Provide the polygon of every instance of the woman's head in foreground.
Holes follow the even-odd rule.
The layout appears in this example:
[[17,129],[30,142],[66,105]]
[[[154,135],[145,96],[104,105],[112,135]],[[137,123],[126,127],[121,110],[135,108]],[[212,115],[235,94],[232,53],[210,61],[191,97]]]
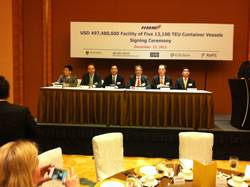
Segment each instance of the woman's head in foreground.
[[38,166],[39,162],[38,157],[38,150],[36,144],[28,141],[17,141],[13,142],[10,142],[0,147],[0,187],[34,187],[38,183],[40,175],[40,170]]

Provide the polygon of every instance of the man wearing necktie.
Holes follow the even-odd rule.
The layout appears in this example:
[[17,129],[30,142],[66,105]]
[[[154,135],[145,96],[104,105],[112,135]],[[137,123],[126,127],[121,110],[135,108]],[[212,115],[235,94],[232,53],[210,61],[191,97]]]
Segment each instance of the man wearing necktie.
[[84,74],[81,82],[81,85],[88,85],[90,87],[97,87],[97,88],[102,86],[101,81],[101,80],[100,76],[95,73],[95,66],[93,64],[89,64],[88,67],[88,73]]
[[116,83],[116,76],[114,75],[112,75],[112,84],[115,85]]
[[144,87],[148,89],[150,88],[150,86],[147,76],[143,74],[143,70],[141,65],[136,65],[134,71],[135,72],[133,76],[132,74],[130,78],[129,85],[131,87]]
[[188,79],[189,78],[183,77],[184,84],[184,88],[187,89],[187,85]]
[[141,76],[136,76],[137,82],[136,80],[136,85],[134,86],[140,87],[141,85]]
[[107,76],[104,81],[103,87],[109,86],[113,86],[117,88],[125,88],[125,84],[124,79],[121,75],[118,74],[118,67],[116,65],[112,65],[110,69],[110,75]]
[[196,86],[195,81],[190,78],[190,72],[189,68],[185,67],[182,70],[182,76],[177,79],[176,82],[175,87],[176,89],[180,89],[185,90],[189,88],[196,88]]
[[159,89],[163,87],[167,87],[172,88],[172,81],[171,77],[166,75],[166,66],[162,64],[158,66],[158,75],[154,76],[152,81],[151,88],[154,89]]

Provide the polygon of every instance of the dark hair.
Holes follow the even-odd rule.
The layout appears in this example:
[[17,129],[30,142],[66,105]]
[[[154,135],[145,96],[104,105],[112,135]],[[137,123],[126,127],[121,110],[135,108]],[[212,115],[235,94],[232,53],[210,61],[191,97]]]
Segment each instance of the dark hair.
[[113,68],[111,67],[116,66],[117,68],[119,67],[115,64],[112,64],[110,68]]
[[65,65],[64,68],[66,68],[70,71],[73,71],[73,69],[72,65]]
[[90,65],[89,63],[87,67],[92,66],[96,67],[95,66],[93,63],[90,63]]
[[187,67],[183,67],[181,72],[183,72],[186,68],[190,73],[190,69]]
[[6,78],[0,75],[0,99],[7,99],[9,96],[9,89],[10,87],[8,81],[5,79]]

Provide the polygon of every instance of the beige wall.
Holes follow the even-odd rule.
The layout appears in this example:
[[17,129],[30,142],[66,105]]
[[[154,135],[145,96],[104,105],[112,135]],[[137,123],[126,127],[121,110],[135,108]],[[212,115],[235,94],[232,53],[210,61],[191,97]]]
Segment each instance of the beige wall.
[[11,87],[11,91],[9,100],[12,102],[13,100],[13,73],[13,53],[12,34],[12,0],[0,0],[0,50],[0,75],[2,75],[6,77],[10,83]]

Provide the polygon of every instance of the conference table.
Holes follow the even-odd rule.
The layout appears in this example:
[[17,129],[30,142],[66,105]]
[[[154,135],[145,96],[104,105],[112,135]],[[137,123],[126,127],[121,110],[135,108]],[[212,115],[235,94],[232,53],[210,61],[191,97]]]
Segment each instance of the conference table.
[[196,90],[160,90],[124,89],[108,89],[102,88],[84,89],[79,87],[73,88],[65,88],[43,87],[40,90],[40,94],[38,106],[38,122],[45,123],[83,124],[99,124],[125,126],[161,127],[175,127],[204,128],[214,128],[214,114],[213,95],[210,91]]
[[[231,170],[229,166],[228,161],[224,160],[219,160],[215,161],[217,165],[217,172],[221,172],[222,175],[228,175],[229,179],[232,177],[229,177],[234,175],[239,176],[244,176],[245,169],[247,164],[249,165],[249,162],[245,161],[240,161],[239,164],[238,168],[235,170]],[[139,178],[142,177],[137,172],[140,167],[138,168],[133,168],[116,174],[100,182],[96,183],[95,187],[101,187],[105,182],[116,181],[121,183],[125,185],[128,176],[130,175],[135,176]],[[158,179],[157,177],[158,183],[155,187],[167,187],[165,186],[174,187],[193,187],[194,185],[193,180],[187,180],[182,184],[174,184],[173,178],[163,177],[159,177]],[[173,167],[173,162],[178,162],[177,158],[176,160],[166,161],[166,166],[169,167]],[[175,170],[175,176],[177,175],[180,170],[180,166],[173,170]],[[250,185],[250,181],[246,182],[248,186]]]
[[[85,155],[65,155],[64,153],[63,158],[64,168],[67,169],[73,167],[76,173],[80,179],[86,179],[82,180],[81,186],[85,187],[90,186],[94,186],[95,182],[97,187],[101,184],[96,182],[96,175],[95,162],[92,155],[87,156]],[[160,163],[165,163],[169,166],[173,163],[178,166],[178,159],[169,160],[165,158],[155,158],[135,157],[124,157],[124,164],[126,169],[123,171],[115,174],[106,180],[110,180],[116,179],[125,182],[128,174],[133,174],[135,170],[141,167],[150,165],[155,166]],[[225,173],[231,173],[235,175],[244,175],[245,170],[247,165],[250,165],[250,161],[240,161],[238,166],[233,172],[229,165],[229,160],[215,160],[217,165],[217,169]],[[163,186],[163,183],[168,183],[170,179],[164,177],[158,180],[161,182],[159,186]],[[192,186],[192,181],[186,181],[185,185],[181,185],[178,187],[185,186]],[[248,185],[250,185],[250,181],[247,181]],[[178,169],[178,167],[174,168]],[[92,183],[92,185],[89,184]]]

